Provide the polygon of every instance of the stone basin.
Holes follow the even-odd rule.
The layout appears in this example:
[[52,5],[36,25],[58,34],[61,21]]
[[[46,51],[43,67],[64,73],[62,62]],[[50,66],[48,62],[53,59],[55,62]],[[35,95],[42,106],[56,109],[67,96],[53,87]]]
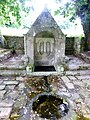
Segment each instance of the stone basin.
[[71,117],[72,120],[76,120],[76,114],[72,108],[68,100],[67,100],[63,97],[61,97],[57,95],[50,93],[45,92],[40,94],[39,94],[35,97],[34,98],[32,101],[31,100],[29,104],[30,112],[31,116],[34,116],[33,119],[38,120],[38,119],[43,120],[49,120],[47,119],[52,120],[70,120]]

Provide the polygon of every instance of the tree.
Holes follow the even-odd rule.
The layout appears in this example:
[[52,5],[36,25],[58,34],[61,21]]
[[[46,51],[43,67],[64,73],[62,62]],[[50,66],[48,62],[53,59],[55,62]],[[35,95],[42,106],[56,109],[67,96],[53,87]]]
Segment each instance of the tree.
[[[86,49],[90,50],[90,0],[72,0],[68,2],[67,2],[65,6],[65,7],[62,8],[61,6],[55,13],[58,14],[63,14],[64,17],[69,17],[70,21],[74,21],[77,16],[79,16],[81,20],[81,24],[82,24],[85,36],[85,41],[86,45],[85,49]],[[57,0],[59,2],[62,0]]]
[[18,27],[20,24],[20,18],[21,20],[20,11],[19,2],[16,0],[0,0],[0,25],[3,25],[9,27]]
[[85,36],[86,44],[88,48],[89,51],[90,49],[90,0],[78,0],[80,1],[76,0],[75,0],[76,8],[76,13],[81,19],[81,21],[83,28]]
[[8,27],[16,27],[14,28],[18,27],[17,28],[21,26],[22,22],[22,18],[23,19],[28,15],[31,8],[32,7],[25,7],[25,0],[0,0],[0,25]]

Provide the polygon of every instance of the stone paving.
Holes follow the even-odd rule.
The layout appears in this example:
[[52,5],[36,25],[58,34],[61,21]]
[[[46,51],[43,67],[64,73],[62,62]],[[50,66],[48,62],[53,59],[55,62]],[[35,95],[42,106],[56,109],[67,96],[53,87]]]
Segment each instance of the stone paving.
[[[71,103],[73,107],[73,108],[82,113],[85,117],[90,118],[90,76],[62,76],[58,76],[58,79],[63,81],[61,82],[63,82],[65,86],[61,86],[59,82],[58,84],[60,85],[54,85],[54,89],[53,87],[54,91],[56,89],[57,91],[56,93],[59,95],[63,95],[67,97]],[[0,120],[9,120],[9,117],[11,113],[14,106],[21,107],[25,106],[26,102],[26,95],[21,93],[23,92],[22,91],[25,87],[24,83],[25,77],[0,77]],[[55,87],[56,86],[56,88]]]
[[[24,88],[26,88],[25,84],[25,80],[27,76],[25,72],[25,71],[17,76],[18,75],[14,75],[8,73],[11,72],[16,69],[17,70],[21,69],[22,71],[25,70],[25,66],[28,60],[24,61],[25,55],[24,57],[18,56],[9,59],[9,61],[5,60],[5,61],[0,63],[0,70],[2,70],[2,68],[6,68],[7,66],[7,71],[3,70],[5,74],[0,73],[1,77],[0,75],[0,120],[10,120],[10,118],[9,118],[12,112],[14,107],[16,108],[20,108],[24,107],[27,103],[27,96],[25,92],[24,93]],[[89,69],[83,70],[79,70],[81,71],[75,69],[75,70],[66,71],[66,74],[64,75],[58,76],[58,83],[53,83],[52,81],[53,86],[52,90],[56,92],[59,95],[64,95],[69,101],[75,111],[81,113],[79,114],[83,114],[86,117],[90,119],[90,71]],[[81,63],[83,63],[83,61],[79,60],[81,61],[78,60],[77,64],[75,62],[77,61],[72,62],[73,64],[75,63],[77,65],[81,65]],[[88,66],[89,65],[90,67],[90,65],[84,62],[84,63],[84,65]],[[29,120],[27,119],[19,119],[22,120]],[[18,116],[17,112],[16,111],[16,116]],[[9,74],[6,76],[4,75]],[[71,60],[70,63],[72,60],[71,58]],[[15,114],[14,115],[15,117]]]

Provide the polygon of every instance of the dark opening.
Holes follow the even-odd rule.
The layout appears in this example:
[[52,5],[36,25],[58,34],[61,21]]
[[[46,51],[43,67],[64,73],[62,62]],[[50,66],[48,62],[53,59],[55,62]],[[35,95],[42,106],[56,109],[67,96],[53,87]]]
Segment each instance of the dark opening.
[[34,71],[37,72],[43,72],[46,71],[44,72],[52,71],[56,71],[54,66],[35,66],[35,67]]
[[66,116],[69,110],[69,104],[66,102],[64,103],[62,98],[60,98],[50,95],[41,95],[43,96],[39,96],[39,98],[34,102],[32,108],[33,106],[33,111],[37,112],[38,115],[42,118],[46,118],[52,120],[57,120],[59,118]]

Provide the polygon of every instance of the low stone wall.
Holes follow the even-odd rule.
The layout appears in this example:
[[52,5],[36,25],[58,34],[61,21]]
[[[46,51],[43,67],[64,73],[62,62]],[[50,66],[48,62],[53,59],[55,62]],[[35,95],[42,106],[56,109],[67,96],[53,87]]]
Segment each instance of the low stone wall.
[[[81,40],[79,39],[81,38],[70,37],[66,37],[65,46],[65,54],[68,55],[77,54],[83,51],[84,48],[83,43],[85,43]],[[17,36],[19,37],[15,36],[4,36],[5,38],[5,47],[11,49],[15,48],[13,49],[18,50],[19,50],[23,52],[24,52],[24,37],[22,36]]]
[[24,37],[22,36],[23,37],[18,36],[20,37],[16,36],[4,36],[5,40],[5,47],[9,49],[21,50],[23,53],[24,49]]
[[74,41],[75,43],[74,37],[66,37],[65,46],[65,54],[68,55],[74,54]]

